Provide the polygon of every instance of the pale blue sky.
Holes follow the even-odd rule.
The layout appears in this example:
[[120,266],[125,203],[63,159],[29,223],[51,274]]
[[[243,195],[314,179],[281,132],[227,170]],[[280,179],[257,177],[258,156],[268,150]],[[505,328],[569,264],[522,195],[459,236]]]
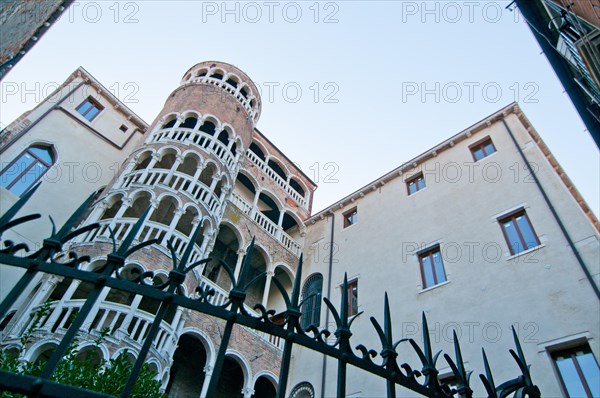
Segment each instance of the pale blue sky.
[[[517,101],[595,212],[599,214],[599,153],[521,16],[504,8],[509,1],[491,2],[450,1],[442,2],[405,1],[267,2],[112,2],[76,2],[3,81],[1,123],[6,126],[81,65],[149,123],[156,117],[169,93],[176,88],[185,70],[203,60],[219,60],[234,64],[247,73],[262,90],[263,108],[257,127],[318,183],[313,210],[321,209],[513,101]],[[433,90],[422,98],[422,89]]]

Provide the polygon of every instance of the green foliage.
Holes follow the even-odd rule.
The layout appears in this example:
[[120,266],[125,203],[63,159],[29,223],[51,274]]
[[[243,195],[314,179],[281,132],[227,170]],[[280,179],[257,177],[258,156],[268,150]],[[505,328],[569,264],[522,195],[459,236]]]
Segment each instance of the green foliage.
[[[67,351],[64,357],[59,363],[51,379],[59,383],[70,385],[114,396],[118,396],[124,387],[126,383],[133,366],[128,360],[126,351],[122,352],[119,356],[108,361],[98,358],[96,352],[92,351],[83,359],[78,357],[79,352],[75,348],[78,342],[76,337]],[[36,362],[24,361],[22,357],[27,346],[31,343],[33,332],[37,327],[42,319],[49,314],[49,306],[45,305],[36,314],[35,320],[21,338],[21,347],[17,356],[6,351],[0,352],[0,369],[14,373],[35,376],[39,376],[42,372],[46,362],[42,360]],[[165,398],[159,391],[161,383],[155,379],[156,373],[151,371],[146,362],[140,372],[131,396],[133,398]],[[22,395],[9,392],[1,392],[0,398],[22,398]],[[109,332],[106,328],[94,342],[96,346],[100,344]]]

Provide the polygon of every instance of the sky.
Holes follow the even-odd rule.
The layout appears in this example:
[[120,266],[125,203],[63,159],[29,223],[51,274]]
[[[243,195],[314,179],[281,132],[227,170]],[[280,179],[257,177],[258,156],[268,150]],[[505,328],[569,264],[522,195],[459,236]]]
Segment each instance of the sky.
[[234,64],[251,77],[262,93],[262,114],[256,126],[318,185],[313,204],[314,213],[516,100],[596,214],[600,214],[600,154],[518,10],[505,9],[510,1],[304,1],[290,2],[268,1],[247,2],[197,1],[75,1],[60,19],[6,77],[1,85],[0,123],[5,126],[46,96],[81,65],[143,119],[151,123],[186,71],[199,61],[216,60]]

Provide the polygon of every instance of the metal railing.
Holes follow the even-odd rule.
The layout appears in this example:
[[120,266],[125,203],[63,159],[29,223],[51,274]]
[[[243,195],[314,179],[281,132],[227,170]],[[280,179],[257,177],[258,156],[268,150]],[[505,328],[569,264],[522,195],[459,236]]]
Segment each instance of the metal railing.
[[[148,211],[144,213],[118,247],[114,244],[113,252],[106,256],[106,263],[93,271],[79,270],[79,265],[91,259],[71,253],[67,262],[57,262],[57,256],[62,254],[63,245],[78,236],[98,228],[99,224],[93,224],[73,230],[92,201],[92,196],[58,230],[54,229],[38,251],[30,252],[24,243],[3,241],[4,248],[0,251],[0,263],[20,268],[26,271],[0,305],[0,320],[4,317],[12,305],[27,288],[37,274],[41,272],[92,283],[93,287],[39,376],[22,375],[0,369],[0,391],[10,391],[37,397],[107,397],[105,395],[50,381],[58,364],[95,306],[103,289],[108,287],[158,300],[160,305],[151,325],[146,328],[140,350],[127,382],[120,396],[129,397],[150,350],[156,343],[166,314],[175,307],[181,307],[226,321],[221,338],[206,396],[215,397],[234,326],[241,325],[272,337],[283,346],[276,398],[283,398],[286,392],[293,346],[299,345],[337,360],[337,397],[346,397],[346,370],[348,365],[354,366],[380,378],[387,387],[387,397],[395,397],[398,386],[422,396],[439,398],[472,397],[473,393],[470,384],[470,372],[466,371],[458,339],[454,336],[454,358],[447,354],[442,355],[448,363],[456,380],[456,388],[439,381],[436,363],[439,353],[434,355],[425,315],[422,319],[423,342],[421,347],[414,339],[395,340],[392,331],[391,310],[385,293],[383,326],[373,317],[369,318],[382,344],[376,351],[360,344],[354,350],[350,344],[352,322],[361,314],[348,318],[347,277],[343,281],[341,302],[339,310],[326,298],[322,299],[336,321],[334,331],[311,326],[305,330],[301,326],[300,282],[302,278],[302,257],[300,257],[290,297],[276,277],[272,280],[285,301],[286,309],[283,324],[275,324],[270,317],[275,313],[259,304],[253,307],[261,314],[257,317],[245,309],[246,290],[266,276],[262,274],[249,281],[254,240],[249,245],[237,279],[230,265],[221,263],[233,283],[225,302],[218,305],[212,300],[215,291],[206,285],[196,287],[197,297],[191,298],[179,293],[178,288],[191,270],[209,260],[190,261],[193,245],[188,245],[180,260],[172,249],[173,267],[164,283],[151,284],[154,273],[150,271],[133,280],[123,279],[118,271],[125,266],[125,260],[136,251],[154,244],[154,239],[133,246],[134,239],[143,227]],[[516,351],[509,350],[522,374],[499,385],[494,382],[485,351],[483,355],[485,374],[479,375],[489,398],[505,397],[513,393],[517,396],[541,397],[540,391],[533,383],[519,341],[513,329]],[[37,188],[37,186],[26,194],[0,218],[0,234],[15,226],[30,222],[40,216],[36,214],[15,218],[16,214]],[[421,370],[399,360],[396,347],[403,342],[409,343],[419,357]],[[195,242],[202,228],[197,227],[190,242]]]

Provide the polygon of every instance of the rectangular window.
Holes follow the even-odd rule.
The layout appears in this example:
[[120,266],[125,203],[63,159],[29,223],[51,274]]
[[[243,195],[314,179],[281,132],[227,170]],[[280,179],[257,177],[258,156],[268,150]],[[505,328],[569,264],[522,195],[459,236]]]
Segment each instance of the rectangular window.
[[496,151],[495,147],[492,142],[491,138],[488,137],[482,141],[470,147],[474,160],[478,161],[490,155]]
[[565,391],[570,398],[579,397],[600,397],[600,371],[595,358],[588,344],[586,344],[565,350],[557,351],[551,354],[554,363],[558,371],[562,385]]
[[119,129],[121,129],[119,130],[125,133],[128,129],[129,128],[125,125],[121,125]]
[[446,276],[439,246],[436,247],[425,252],[419,253],[419,260],[421,268],[421,272],[423,287],[425,289],[437,285],[446,281]]
[[422,173],[418,173],[418,174],[412,177],[406,181],[408,193],[408,195],[411,195],[424,188],[425,188],[425,181]]
[[347,286],[348,290],[348,316],[355,316],[358,312],[358,289],[357,284],[358,280],[349,281]]
[[97,102],[97,101],[90,97],[88,97],[83,103],[79,105],[76,109],[81,115],[89,121],[91,121],[105,108]]
[[346,228],[357,223],[358,219],[357,214],[357,209],[356,207],[352,209],[351,209],[343,214],[344,226],[344,228]]
[[526,214],[525,210],[521,209],[508,215],[498,219],[512,256],[529,249],[539,246],[540,243],[536,234]]

